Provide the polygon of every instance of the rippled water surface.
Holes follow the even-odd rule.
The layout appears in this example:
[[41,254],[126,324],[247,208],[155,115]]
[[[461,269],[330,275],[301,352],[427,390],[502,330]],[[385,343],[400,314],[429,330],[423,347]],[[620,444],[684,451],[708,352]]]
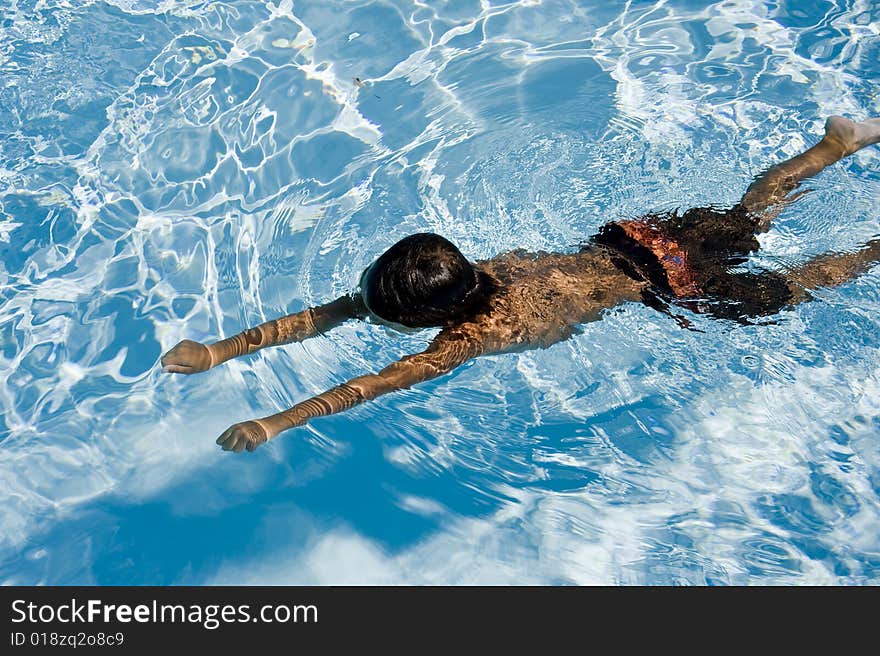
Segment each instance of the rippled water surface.
[[[275,411],[424,346],[432,333],[399,335],[377,325],[352,322],[321,338],[274,349],[191,378],[161,375],[157,358],[181,338],[212,340],[349,291],[364,266],[397,239],[415,231],[439,231],[475,260],[514,248],[565,249],[594,233],[605,221],[653,210],[735,202],[757,171],[816,142],[826,115],[880,116],[880,5],[874,0],[760,2],[406,1],[3,0],[0,17],[0,582],[65,584],[282,583],[880,583],[880,269],[761,325],[740,327],[692,316],[702,332],[688,331],[644,305],[628,305],[550,349],[478,359],[446,377],[298,429],[252,454],[223,454],[213,441],[229,424]],[[851,249],[880,232],[880,147],[828,168],[762,238],[764,262],[799,262],[822,251]]]

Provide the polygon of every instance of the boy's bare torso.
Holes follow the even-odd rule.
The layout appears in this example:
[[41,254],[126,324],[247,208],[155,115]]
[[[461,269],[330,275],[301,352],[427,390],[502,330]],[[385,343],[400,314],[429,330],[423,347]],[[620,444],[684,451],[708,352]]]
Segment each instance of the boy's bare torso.
[[497,282],[497,289],[489,298],[486,308],[469,320],[443,330],[437,339],[466,340],[474,343],[482,354],[508,352],[531,348],[542,348],[566,339],[575,333],[579,325],[598,319],[601,312],[624,302],[639,300],[647,283],[635,280],[612,263],[612,254],[603,248],[590,247],[575,253],[528,252],[524,250],[514,250],[476,264]]

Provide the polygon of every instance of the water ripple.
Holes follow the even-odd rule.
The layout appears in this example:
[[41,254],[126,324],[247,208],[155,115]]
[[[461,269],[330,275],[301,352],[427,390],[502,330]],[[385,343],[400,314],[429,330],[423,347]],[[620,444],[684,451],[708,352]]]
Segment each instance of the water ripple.
[[[15,0],[0,10],[0,444],[0,580],[11,583],[394,582],[690,583],[878,582],[880,282],[875,271],[788,313],[776,324],[733,329],[697,316],[695,333],[642,306],[624,306],[571,340],[542,351],[484,358],[446,377],[304,428],[245,460],[222,457],[212,441],[228,424],[277,409],[423,347],[431,334],[398,335],[372,324],[349,324],[319,339],[268,352],[192,379],[167,379],[155,367],[159,354],[181,338],[214,339],[348,291],[374,256],[408,232],[431,230],[445,234],[476,260],[513,248],[564,250],[612,219],[684,206],[734,203],[755,172],[810,145],[830,113],[879,115],[880,15],[869,0],[837,0],[812,9],[758,1],[598,3],[558,0],[407,2],[160,2],[156,0]],[[880,151],[867,149],[809,183],[814,191],[780,216],[755,261],[781,267],[823,251],[852,249],[880,231]],[[205,542],[207,534],[231,547],[221,554]],[[173,555],[155,536],[178,538]]]

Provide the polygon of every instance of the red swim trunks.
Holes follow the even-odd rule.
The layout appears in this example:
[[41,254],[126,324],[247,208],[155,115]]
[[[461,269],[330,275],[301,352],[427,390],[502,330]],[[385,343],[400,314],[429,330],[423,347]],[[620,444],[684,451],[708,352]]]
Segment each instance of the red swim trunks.
[[693,208],[681,214],[650,215],[640,219],[615,221],[604,225],[592,239],[592,243],[611,248],[623,257],[617,264],[627,273],[649,281],[661,295],[694,312],[750,324],[751,319],[776,314],[791,303],[792,292],[785,276],[775,271],[736,271],[731,268],[747,261],[750,253],[758,250],[760,245],[755,235],[759,228],[758,220],[739,205],[727,210],[712,208]]
[[673,239],[667,236],[661,228],[646,221],[638,220],[625,220],[615,222],[610,225],[619,227],[630,239],[649,250],[656,258],[665,273],[669,287],[676,297],[683,298],[695,297],[700,295],[702,291],[697,283],[695,274],[689,259],[688,252]]

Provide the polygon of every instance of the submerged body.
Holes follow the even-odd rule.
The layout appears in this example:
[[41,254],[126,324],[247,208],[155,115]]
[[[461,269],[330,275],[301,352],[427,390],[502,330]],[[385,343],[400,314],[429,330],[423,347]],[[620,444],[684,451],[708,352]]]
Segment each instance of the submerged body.
[[880,238],[855,252],[823,255],[792,271],[752,273],[735,271],[759,245],[755,235],[765,230],[783,205],[799,195],[789,196],[800,181],[861,148],[880,142],[880,118],[857,123],[838,117],[829,118],[824,139],[803,154],[768,170],[750,186],[740,203],[728,210],[697,208],[680,215],[650,215],[641,219],[609,223],[577,252],[557,253],[513,251],[470,264],[452,244],[435,234],[414,235],[398,242],[363,272],[359,291],[321,306],[274,320],[210,345],[185,340],[161,357],[165,372],[193,374],[262,348],[307,339],[355,317],[412,327],[443,327],[424,352],[407,356],[378,372],[354,379],[274,415],[233,425],[217,439],[225,450],[251,450],[289,428],[303,425],[311,418],[336,413],[377,396],[435,378],[480,355],[545,347],[570,337],[582,324],[600,319],[603,312],[627,302],[643,302],[676,318],[685,327],[689,321],[672,311],[673,306],[746,323],[810,298],[807,288],[842,284],[880,260]]

